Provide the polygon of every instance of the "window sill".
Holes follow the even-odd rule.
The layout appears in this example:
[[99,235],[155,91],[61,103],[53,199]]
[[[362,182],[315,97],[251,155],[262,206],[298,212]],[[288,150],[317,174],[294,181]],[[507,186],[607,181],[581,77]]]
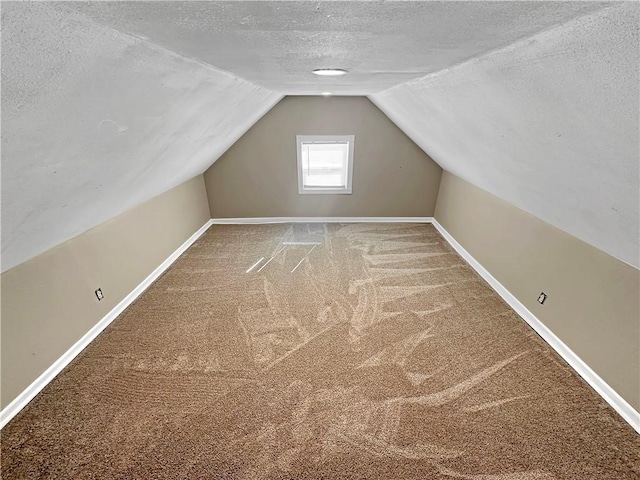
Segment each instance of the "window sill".
[[299,190],[298,194],[302,194],[306,195],[311,194],[311,195],[318,194],[325,194],[340,195],[340,194],[344,195],[348,195],[352,194],[352,189],[333,189],[319,188],[317,189],[307,189]]

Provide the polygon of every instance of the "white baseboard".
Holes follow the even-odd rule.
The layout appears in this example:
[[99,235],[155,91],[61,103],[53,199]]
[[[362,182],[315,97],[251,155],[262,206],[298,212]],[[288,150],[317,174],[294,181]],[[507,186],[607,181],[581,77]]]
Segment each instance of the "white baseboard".
[[210,219],[174,252],[106,315],[96,324],[34,381],[0,412],[0,430],[18,413],[50,382],[92,341],[136,299],[183,253],[209,228],[212,223]]
[[185,251],[213,224],[251,224],[274,223],[364,223],[368,222],[391,223],[432,223],[444,238],[497,293],[610,405],[640,434],[640,414],[600,377],[497,280],[432,217],[265,217],[263,218],[234,218],[212,219],[206,223],[185,242],[128,295],[30,385],[15,399],[0,412],[0,430],[23,408],[99,334],[139,296]]
[[503,300],[537,332],[579,375],[612,407],[640,434],[640,414],[596,373],[558,337],[532,313],[494,277],[463,247],[455,240],[437,220],[433,219],[432,224],[447,241],[494,290],[501,296]]
[[212,218],[212,224],[261,224],[284,223],[431,223],[434,217],[255,217],[253,218]]

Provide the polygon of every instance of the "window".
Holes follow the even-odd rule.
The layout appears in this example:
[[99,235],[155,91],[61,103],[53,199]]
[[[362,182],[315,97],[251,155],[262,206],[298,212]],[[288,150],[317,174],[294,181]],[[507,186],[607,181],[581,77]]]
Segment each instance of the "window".
[[300,194],[352,194],[353,155],[355,135],[335,136],[317,136],[297,135],[297,144],[298,185]]

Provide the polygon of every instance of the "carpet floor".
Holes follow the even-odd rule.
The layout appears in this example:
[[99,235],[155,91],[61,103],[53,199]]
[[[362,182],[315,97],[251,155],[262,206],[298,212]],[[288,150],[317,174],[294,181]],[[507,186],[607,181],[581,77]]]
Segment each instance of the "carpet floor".
[[2,479],[474,479],[481,480],[640,479],[640,437],[529,328],[429,225],[395,224],[281,224],[273,225],[213,226],[2,431]]

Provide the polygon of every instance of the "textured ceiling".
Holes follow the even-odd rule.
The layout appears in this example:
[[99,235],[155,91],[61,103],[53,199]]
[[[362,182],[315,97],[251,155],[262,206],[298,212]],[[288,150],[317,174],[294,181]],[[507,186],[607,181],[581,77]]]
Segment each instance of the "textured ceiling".
[[628,2],[587,15],[501,50],[442,72],[403,84],[372,96],[372,100],[443,168],[629,264],[639,267],[639,155],[640,61],[638,33],[640,4]]
[[[2,271],[12,267],[204,171],[284,94],[314,94],[328,90],[341,94],[367,94],[446,169],[598,247],[637,266],[631,250],[637,247],[637,177],[637,118],[630,107],[637,104],[637,34],[629,22],[636,21],[634,6],[578,2],[182,2],[2,2]],[[318,78],[309,72],[324,66],[350,69],[350,75],[338,78]]]
[[[589,2],[472,2],[281,2],[80,2],[73,7],[94,19],[123,32],[141,36],[181,54],[208,63],[275,91],[287,94],[317,94],[327,90],[341,94],[366,95],[450,66],[474,56],[505,45],[603,6]],[[315,77],[311,72],[314,68],[343,68],[351,71],[348,76],[332,79]]]
[[129,209],[201,173],[282,97],[273,92],[199,62],[187,59],[149,43],[86,20],[63,6],[47,3],[10,3],[2,2],[2,267],[4,271]]

